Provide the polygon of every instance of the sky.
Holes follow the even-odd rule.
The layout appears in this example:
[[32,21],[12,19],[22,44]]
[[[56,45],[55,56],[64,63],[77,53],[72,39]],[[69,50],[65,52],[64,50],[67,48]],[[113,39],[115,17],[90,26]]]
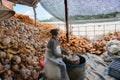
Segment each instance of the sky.
[[[33,9],[34,8],[23,5],[16,4],[16,6],[14,6],[14,11],[18,14],[28,15],[32,18],[34,19],[34,14]],[[36,10],[37,14],[37,19],[40,20],[41,20],[49,19],[53,16],[49,14],[40,4],[40,2],[37,6]]]

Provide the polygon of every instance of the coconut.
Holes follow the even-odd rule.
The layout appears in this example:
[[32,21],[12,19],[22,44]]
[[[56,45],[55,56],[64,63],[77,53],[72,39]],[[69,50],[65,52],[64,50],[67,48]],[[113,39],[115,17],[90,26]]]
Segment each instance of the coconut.
[[9,50],[8,48],[7,53],[16,54],[18,53],[18,51],[10,49]]
[[11,65],[9,64],[5,64],[7,65],[4,65],[5,70],[9,70],[11,67]]
[[0,51],[0,58],[6,58],[6,53],[2,51]]
[[14,64],[17,64],[21,63],[21,57],[20,57],[16,55],[15,55],[12,60]]
[[6,73],[10,76],[14,73],[10,70],[7,70]]
[[2,63],[5,65],[9,64],[10,62],[10,60],[9,59],[5,59],[5,61],[4,59]]
[[21,76],[19,75],[21,74],[16,74],[15,80],[23,80]]
[[7,37],[3,39],[2,44],[5,45],[9,45],[11,41],[11,38],[9,37]]
[[26,57],[26,61],[30,66],[32,63],[32,56],[28,55]]
[[0,73],[4,71],[4,68],[2,64],[0,62]]
[[28,69],[21,69],[20,72],[20,74],[23,79],[27,79],[31,74],[31,71]]
[[12,70],[16,72],[17,71],[19,71],[19,66],[17,65],[13,65],[12,68]]
[[37,79],[39,76],[39,72],[35,71],[37,70],[32,70],[32,71],[31,75],[33,79]]
[[14,54],[7,53],[7,59],[11,60],[14,56],[12,55]]
[[3,80],[13,80],[13,78],[12,77],[8,77]]
[[12,76],[12,71],[10,70],[6,70],[3,74],[3,76],[2,76],[4,80],[10,80],[8,79],[13,80],[11,76]]

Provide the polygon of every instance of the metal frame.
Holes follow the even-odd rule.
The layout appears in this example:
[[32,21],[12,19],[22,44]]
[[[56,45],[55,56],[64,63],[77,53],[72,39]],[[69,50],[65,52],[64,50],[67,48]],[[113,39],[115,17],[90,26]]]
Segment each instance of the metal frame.
[[[80,36],[88,38],[93,36],[94,37],[99,36],[99,34],[102,35],[104,35],[108,33],[112,33],[115,32],[120,31],[119,27],[120,29],[120,23],[115,23],[109,24],[105,23],[107,24],[102,24],[94,25],[96,24],[91,25],[87,25],[77,24],[78,25],[73,24],[69,24],[69,31],[72,33],[77,33],[73,35],[75,35],[79,37],[82,37]],[[54,24],[56,23],[49,23],[48,21],[48,24],[54,25],[59,28],[65,31],[66,29],[65,28],[66,24],[64,23],[60,23]],[[81,30],[81,28],[84,28],[84,30]],[[93,35],[90,34],[91,32],[92,34]],[[112,28],[111,30],[109,29]],[[99,30],[98,28],[99,26]],[[76,27],[76,31],[75,29]],[[91,27],[91,31],[90,29]]]

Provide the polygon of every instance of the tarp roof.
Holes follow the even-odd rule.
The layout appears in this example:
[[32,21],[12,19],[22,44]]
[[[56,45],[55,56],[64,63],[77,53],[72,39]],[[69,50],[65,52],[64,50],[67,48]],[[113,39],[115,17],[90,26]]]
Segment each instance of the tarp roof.
[[[120,12],[120,0],[68,0],[68,9],[69,17],[78,15],[81,16],[87,16],[91,15],[90,16],[92,15],[105,14],[117,12]],[[63,19],[65,15],[65,13],[64,0],[40,0],[41,5],[50,13],[54,16],[60,19]]]
[[13,3],[25,5],[29,6],[33,7],[31,6],[36,6],[36,4],[40,1],[38,0],[7,0],[12,2],[13,2]]

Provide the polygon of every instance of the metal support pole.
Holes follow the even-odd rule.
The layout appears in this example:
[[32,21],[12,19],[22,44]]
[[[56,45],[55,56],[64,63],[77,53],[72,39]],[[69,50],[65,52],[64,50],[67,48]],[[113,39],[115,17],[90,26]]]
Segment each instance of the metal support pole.
[[117,32],[116,27],[116,23],[115,26],[115,32]]
[[103,27],[104,33],[103,31],[104,36],[106,32],[105,28],[105,24]]
[[95,38],[96,31],[95,24],[94,27],[94,36]]
[[35,24],[34,24],[36,27],[36,16],[37,14],[35,9],[37,8],[35,7],[33,7],[34,14]]
[[87,25],[85,28],[85,35],[87,38]]
[[64,0],[65,8],[65,16],[66,28],[66,32],[67,42],[69,42],[69,29],[68,16],[68,2],[67,4],[68,0]]

